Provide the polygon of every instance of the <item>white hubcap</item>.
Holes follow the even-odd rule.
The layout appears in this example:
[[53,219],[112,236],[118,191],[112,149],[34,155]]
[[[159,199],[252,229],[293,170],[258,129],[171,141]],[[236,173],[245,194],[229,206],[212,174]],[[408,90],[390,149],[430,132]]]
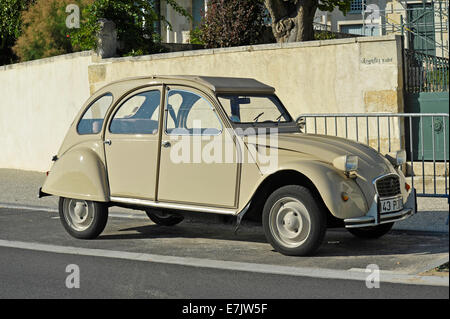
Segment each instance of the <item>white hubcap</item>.
[[82,200],[70,199],[65,199],[64,204],[64,215],[66,220],[70,226],[72,228],[77,231],[83,231],[90,227],[93,221],[94,217],[94,208],[92,204]]
[[277,201],[272,208],[269,215],[269,223],[270,230],[275,239],[282,245],[290,248],[297,247],[304,243],[310,234],[311,226],[310,216],[305,206],[297,199],[290,197],[286,197]]

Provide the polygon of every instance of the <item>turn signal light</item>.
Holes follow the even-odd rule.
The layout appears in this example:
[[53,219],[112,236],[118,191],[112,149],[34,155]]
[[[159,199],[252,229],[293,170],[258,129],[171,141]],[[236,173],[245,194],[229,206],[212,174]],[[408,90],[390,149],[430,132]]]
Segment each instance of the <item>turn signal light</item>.
[[343,192],[341,195],[342,200],[344,201],[348,201],[349,199],[349,197],[347,193]]
[[49,175],[49,171],[47,171],[46,174],[47,177]]
[[410,190],[411,186],[407,183],[405,183],[405,188],[408,192]]

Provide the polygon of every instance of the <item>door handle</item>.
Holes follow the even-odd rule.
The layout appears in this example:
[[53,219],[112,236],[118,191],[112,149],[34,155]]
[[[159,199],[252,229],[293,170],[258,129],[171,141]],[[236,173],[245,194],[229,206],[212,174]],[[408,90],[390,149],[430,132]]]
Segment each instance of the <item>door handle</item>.
[[104,141],[104,144],[111,145],[111,140],[107,139]]
[[171,146],[171,145],[170,141],[162,141],[162,144],[161,145],[165,148],[167,148]]

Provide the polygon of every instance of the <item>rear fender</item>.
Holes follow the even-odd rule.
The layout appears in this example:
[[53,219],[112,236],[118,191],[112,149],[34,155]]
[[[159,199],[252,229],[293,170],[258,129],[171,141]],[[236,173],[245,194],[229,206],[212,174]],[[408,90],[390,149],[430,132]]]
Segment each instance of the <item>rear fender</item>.
[[109,201],[109,190],[105,165],[99,156],[92,149],[85,147],[80,147],[68,151],[61,156],[54,164],[42,188],[42,192],[53,195],[64,197],[103,202]]

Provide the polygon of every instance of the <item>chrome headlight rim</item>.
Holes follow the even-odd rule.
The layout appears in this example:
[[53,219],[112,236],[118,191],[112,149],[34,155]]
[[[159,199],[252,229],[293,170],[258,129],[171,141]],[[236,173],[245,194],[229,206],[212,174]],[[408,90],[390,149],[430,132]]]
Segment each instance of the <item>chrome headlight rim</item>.
[[400,166],[406,163],[407,157],[406,150],[403,149],[401,150],[396,151],[395,156],[395,158],[397,166]]
[[354,173],[358,170],[358,156],[354,155],[344,155],[338,157],[333,160],[333,166],[337,169],[347,174]]
[[398,168],[405,164],[407,160],[407,155],[406,150],[402,149],[397,151],[388,153],[385,156],[394,167]]

